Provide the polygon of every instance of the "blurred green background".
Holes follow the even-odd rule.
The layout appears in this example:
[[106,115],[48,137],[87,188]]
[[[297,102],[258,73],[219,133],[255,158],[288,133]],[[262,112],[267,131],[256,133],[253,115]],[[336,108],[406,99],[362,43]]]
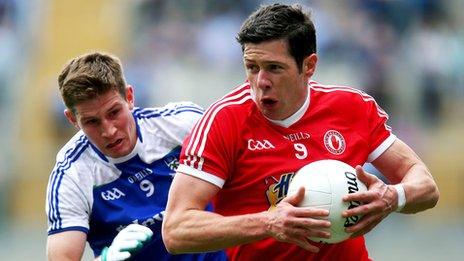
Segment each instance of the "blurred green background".
[[[0,0],[0,260],[45,260],[46,218],[44,209],[46,184],[58,150],[75,131],[66,121],[62,113],[64,108],[58,96],[57,76],[66,62],[75,56],[94,50],[112,52],[122,59],[128,83],[134,86],[136,93],[136,104],[140,106],[161,106],[170,101],[191,100],[205,107],[244,80],[240,47],[235,41],[235,35],[246,16],[262,3],[271,3],[275,1],[231,0],[80,0]],[[370,255],[376,260],[462,260],[461,248],[464,241],[464,136],[464,16],[460,15],[464,7],[463,0],[412,0],[408,1],[380,0],[316,1],[280,1],[287,3],[300,3],[312,9],[317,31],[319,62],[314,79],[323,83],[350,85],[370,93],[390,115],[390,124],[397,135],[415,149],[430,168],[440,188],[441,196],[438,206],[426,212],[410,216],[394,214],[367,235]],[[84,260],[89,260],[91,255],[87,250]]]

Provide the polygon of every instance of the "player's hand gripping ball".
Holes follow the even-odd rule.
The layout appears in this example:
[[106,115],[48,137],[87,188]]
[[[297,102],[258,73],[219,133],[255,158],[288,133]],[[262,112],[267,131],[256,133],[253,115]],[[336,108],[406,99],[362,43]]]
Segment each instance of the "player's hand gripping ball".
[[342,197],[347,194],[362,191],[367,191],[365,184],[358,180],[355,169],[349,165],[343,162],[335,160],[319,160],[306,165],[296,172],[289,186],[288,196],[296,194],[300,187],[305,187],[305,198],[300,202],[299,207],[315,207],[329,210],[329,215],[327,219],[331,222],[331,226],[330,230],[331,238],[321,238],[313,237],[309,239],[317,242],[334,243],[340,242],[349,238],[350,234],[345,232],[345,228],[354,225],[360,220],[361,216],[355,216],[344,218],[341,216],[343,211],[358,206],[363,203],[357,201],[343,202]]

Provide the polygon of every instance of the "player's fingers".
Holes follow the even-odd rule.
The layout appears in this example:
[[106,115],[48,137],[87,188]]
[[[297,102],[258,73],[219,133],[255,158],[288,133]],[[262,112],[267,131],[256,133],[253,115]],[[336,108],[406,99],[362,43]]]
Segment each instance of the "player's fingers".
[[115,253],[112,255],[111,260],[117,261],[121,261],[126,260],[131,257],[131,256],[130,252],[124,251],[123,252],[119,252]]
[[317,218],[321,218],[325,217],[329,215],[329,211],[325,209],[310,207],[301,207],[294,209],[292,212],[295,217],[300,217]]
[[[362,202],[364,207],[372,203],[375,203],[375,206],[370,206],[371,208],[374,207],[379,207],[379,206],[383,207],[385,206],[384,202],[380,202],[379,200],[384,198],[388,190],[388,186],[381,181],[378,182],[382,182],[370,188],[372,189],[365,191],[353,193],[350,193],[343,196],[342,200],[346,202],[353,201],[354,201]],[[383,203],[381,204],[378,203]]]
[[129,224],[125,229],[125,230],[133,232],[138,232],[143,233],[151,237],[153,234],[152,230],[149,228],[145,226],[137,224]]
[[148,235],[144,232],[136,232],[132,231],[130,232],[125,234],[123,238],[121,238],[122,240],[127,241],[140,241],[142,242],[148,240],[150,237],[150,235]]
[[382,220],[383,220],[384,216],[381,212],[376,214],[371,214],[363,216],[359,222],[352,226],[345,229],[346,232],[351,233],[359,234],[358,231],[364,231],[372,225],[375,226]]
[[311,244],[309,240],[308,240],[306,236],[299,235],[295,235],[289,236],[285,234],[279,234],[275,237],[278,241],[290,243],[295,244],[311,252],[315,253],[319,252],[319,248],[316,246]]
[[359,165],[358,164],[355,168],[357,177],[361,181],[369,188],[371,184],[375,183],[377,181],[377,177],[374,175],[368,173]]
[[355,233],[364,229],[371,221],[372,216],[368,215],[366,215],[359,221],[354,225],[349,227],[345,228],[345,231],[349,233]]
[[330,228],[331,224],[330,220],[311,218],[300,218],[295,221],[297,227],[312,228],[318,228],[316,229],[325,228]]
[[371,203],[367,204],[360,204],[356,207],[349,209],[343,211],[342,214],[343,217],[360,216],[366,215],[373,212],[378,212],[380,209],[378,205],[374,203]]
[[292,238],[308,238],[312,237],[325,238],[330,238],[331,234],[328,228],[317,228],[299,227],[301,228],[296,228],[289,232]]
[[118,248],[123,251],[132,251],[138,249],[140,249],[143,245],[141,241],[137,240],[124,240],[118,244]]
[[[370,213],[388,213],[392,212],[392,206],[390,202],[386,199],[380,196],[378,196],[382,193],[373,191],[374,192],[366,192],[369,193],[364,195],[357,197],[355,201],[362,202],[364,203],[354,208],[348,209],[342,212],[342,216],[345,217],[362,215],[366,215]],[[347,197],[348,199],[352,199],[351,197]]]
[[133,224],[129,225],[129,226],[132,231],[135,231],[144,232],[148,234],[152,234],[153,233],[151,229],[145,226],[136,224]]
[[376,199],[376,195],[373,194],[372,191],[362,191],[360,192],[350,193],[343,196],[342,199],[345,202],[353,201],[357,201],[367,203],[372,201]]
[[302,239],[295,240],[294,243],[304,249],[311,252],[315,253],[319,252],[319,248],[316,246],[311,244],[308,239],[304,238],[300,238]]
[[282,201],[290,204],[294,206],[297,206],[304,198],[305,193],[305,189],[304,187],[300,187],[297,192],[298,193],[285,197]]

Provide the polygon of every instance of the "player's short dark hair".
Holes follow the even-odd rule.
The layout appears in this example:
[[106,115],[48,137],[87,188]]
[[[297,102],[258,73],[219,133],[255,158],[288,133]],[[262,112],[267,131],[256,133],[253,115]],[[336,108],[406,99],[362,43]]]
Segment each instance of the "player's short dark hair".
[[316,34],[314,25],[311,19],[311,15],[305,12],[300,5],[293,5],[274,4],[262,6],[248,17],[243,24],[236,38],[241,45],[243,51],[246,43],[251,43],[256,44],[267,41],[283,39],[287,40],[290,54],[295,60],[298,68],[302,68],[303,60],[311,54],[316,52]]
[[61,95],[66,106],[74,112],[74,106],[82,102],[90,100],[109,91],[115,90],[126,100],[126,82],[123,75],[123,71],[121,63],[119,59],[113,55],[97,52],[93,52],[75,58],[71,60],[66,64],[58,78],[59,88]]

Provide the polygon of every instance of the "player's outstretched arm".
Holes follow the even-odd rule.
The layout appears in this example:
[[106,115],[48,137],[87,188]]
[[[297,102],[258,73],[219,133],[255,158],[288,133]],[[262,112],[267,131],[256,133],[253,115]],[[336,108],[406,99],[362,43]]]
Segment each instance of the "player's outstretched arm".
[[277,206],[276,211],[266,211],[258,213],[225,217],[215,213],[204,211],[207,204],[219,190],[217,186],[205,181],[179,172],[175,177],[170,189],[167,207],[162,229],[164,243],[168,251],[173,254],[211,251],[218,250],[271,237],[284,242],[294,243],[310,251],[317,252],[317,248],[311,245],[306,238],[314,236],[321,237],[329,237],[328,233],[321,230],[330,226],[330,222],[314,218],[328,215],[328,211],[319,209],[311,209],[299,208],[292,206],[302,199],[304,190],[293,198],[289,198],[283,201]]
[[76,261],[81,260],[85,247],[87,235],[83,232],[79,231],[68,231],[54,234],[47,237],[47,246],[46,250],[47,254],[47,259],[50,261]]
[[101,261],[120,261],[125,260],[131,257],[131,254],[137,251],[142,248],[145,243],[149,242],[153,234],[150,228],[137,224],[130,224],[118,233],[109,247],[104,248],[100,257]]

